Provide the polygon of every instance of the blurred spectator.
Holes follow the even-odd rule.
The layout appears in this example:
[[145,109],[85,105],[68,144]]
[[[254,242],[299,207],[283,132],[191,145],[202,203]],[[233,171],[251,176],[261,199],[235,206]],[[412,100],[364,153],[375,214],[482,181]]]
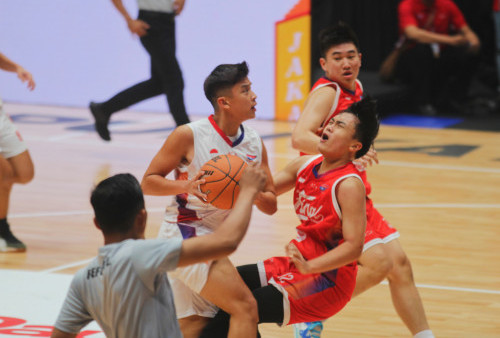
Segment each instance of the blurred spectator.
[[477,57],[480,47],[480,41],[476,34],[471,30],[459,8],[450,0],[403,0],[399,5],[398,11],[400,32],[405,47],[396,65],[396,78],[411,85],[412,98],[418,113],[425,115],[437,115],[437,105],[440,109],[456,113],[463,111],[472,78],[475,74]]

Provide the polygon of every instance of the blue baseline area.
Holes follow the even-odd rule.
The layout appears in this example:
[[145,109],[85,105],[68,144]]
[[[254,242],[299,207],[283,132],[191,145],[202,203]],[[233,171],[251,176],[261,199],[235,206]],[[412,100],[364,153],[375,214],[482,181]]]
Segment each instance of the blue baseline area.
[[463,122],[464,118],[448,117],[434,117],[414,115],[391,115],[381,120],[382,124],[387,125],[399,126],[427,128],[438,129],[449,127],[459,123]]

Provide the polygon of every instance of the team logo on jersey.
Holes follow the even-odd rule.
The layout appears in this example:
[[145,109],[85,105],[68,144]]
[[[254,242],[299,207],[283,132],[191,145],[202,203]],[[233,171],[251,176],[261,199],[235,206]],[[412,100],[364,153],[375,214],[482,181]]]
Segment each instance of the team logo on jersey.
[[210,154],[217,154],[218,152],[218,150],[214,148],[213,147],[210,151]]
[[319,187],[320,192],[321,191],[325,191],[327,188],[328,187],[323,185]]
[[255,155],[246,154],[247,159],[250,161],[252,161],[256,159],[258,157]]
[[315,201],[317,199],[313,196],[308,196],[303,189],[301,190],[298,195],[297,199],[294,205],[298,218],[302,221],[310,221],[314,223],[318,223],[324,220],[324,216],[320,212],[324,205],[317,206],[313,206],[311,202]]

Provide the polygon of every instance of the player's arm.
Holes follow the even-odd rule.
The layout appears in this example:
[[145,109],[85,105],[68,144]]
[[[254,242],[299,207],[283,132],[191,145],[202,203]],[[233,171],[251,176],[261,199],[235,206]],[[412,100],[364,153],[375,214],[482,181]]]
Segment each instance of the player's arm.
[[77,337],[77,334],[74,334],[61,331],[56,328],[54,328],[51,335],[51,338],[73,338]]
[[177,180],[167,179],[166,176],[174,170],[180,163],[189,163],[191,159],[194,146],[194,140],[192,130],[187,125],[182,125],[174,130],[165,141],[162,147],[155,156],[144,174],[141,184],[144,194],[158,196],[175,195],[185,193],[193,194],[201,198],[207,197],[199,191],[198,186],[204,182],[204,179],[199,179],[200,175],[192,180]]
[[317,148],[320,138],[317,133],[323,122],[327,118],[334,101],[336,93],[336,90],[330,86],[326,86],[316,90],[311,93],[305,103],[303,112],[301,113],[296,125],[292,132],[292,147],[302,152],[309,154],[317,154],[318,152]]
[[372,165],[374,163],[379,164],[378,155],[373,145],[372,145],[367,153],[363,156],[353,161],[356,165],[356,166],[360,166],[366,169],[367,167]]
[[276,193],[274,185],[273,178],[271,172],[269,168],[268,161],[267,150],[262,140],[262,157],[261,168],[263,169],[267,176],[266,186],[262,192],[260,192],[255,200],[255,204],[259,210],[266,214],[270,215],[274,214],[277,210],[277,202]]
[[467,39],[463,35],[459,34],[455,35],[442,34],[429,31],[418,27],[414,25],[409,26],[405,27],[404,32],[405,36],[410,39],[416,41],[420,43],[428,43],[426,44],[436,43],[457,46],[463,45],[467,43]]
[[9,72],[13,72],[17,73],[19,79],[23,82],[27,82],[27,85],[29,90],[33,90],[35,87],[35,83],[33,79],[32,74],[23,68],[23,67],[9,59],[4,54],[0,53],[0,69],[2,69]]
[[239,183],[241,188],[239,195],[233,208],[228,216],[218,228],[213,233],[203,236],[190,238],[183,241],[178,266],[184,266],[208,260],[212,260],[224,257],[234,252],[243,238],[247,230],[250,220],[254,200],[266,185],[267,177],[265,170],[259,167],[250,165],[245,170]]
[[311,158],[311,156],[301,156],[296,158],[286,165],[286,167],[274,175],[274,181],[276,192],[278,196],[294,188],[296,183],[297,173],[300,168],[307,160]]
[[306,261],[295,246],[291,243],[287,248],[288,254],[301,273],[305,274],[314,273],[319,273],[335,269],[350,263],[358,259],[362,252],[364,241],[364,236],[366,225],[366,203],[365,188],[362,182],[358,178],[350,177],[339,183],[336,195],[342,212],[342,228],[344,240],[339,246],[316,258]]
[[478,37],[467,24],[460,29],[460,31],[464,36],[468,42],[469,48],[473,53],[477,53],[479,51],[480,47],[480,41]]

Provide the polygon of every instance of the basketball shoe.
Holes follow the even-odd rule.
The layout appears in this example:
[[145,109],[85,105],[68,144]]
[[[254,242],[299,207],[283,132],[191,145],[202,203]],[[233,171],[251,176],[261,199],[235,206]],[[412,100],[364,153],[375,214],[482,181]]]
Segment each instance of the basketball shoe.
[[22,252],[26,251],[26,247],[24,243],[23,243],[13,235],[11,231],[8,223],[0,224],[0,252]]
[[323,328],[323,326],[322,322],[318,321],[314,322],[304,323],[298,323],[293,325],[294,329],[294,337],[297,338],[320,338],[321,333]]

